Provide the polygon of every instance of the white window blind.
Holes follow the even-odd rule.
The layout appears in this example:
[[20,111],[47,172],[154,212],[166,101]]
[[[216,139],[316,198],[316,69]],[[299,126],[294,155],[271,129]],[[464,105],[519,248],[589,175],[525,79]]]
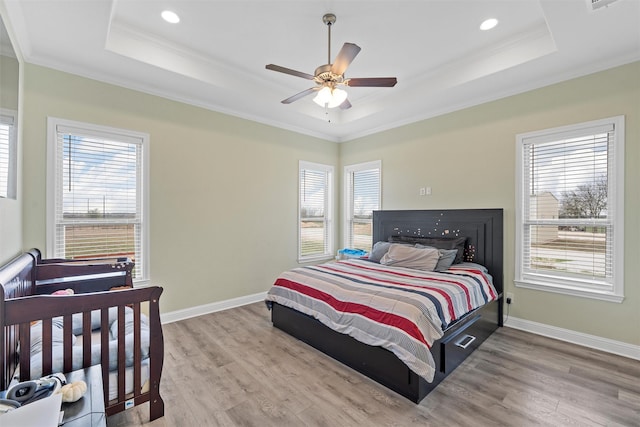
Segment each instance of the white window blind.
[[53,256],[75,259],[99,257],[129,257],[135,262],[134,279],[146,279],[146,260],[143,172],[144,164],[145,136],[116,129],[100,128],[92,125],[53,123],[55,178],[53,217]]
[[375,161],[359,164],[346,166],[344,175],[345,207],[344,247],[370,251],[372,247],[372,219],[373,211],[380,209],[381,203],[381,161]]
[[300,261],[311,261],[315,259],[326,258],[333,255],[333,247],[332,243],[333,229],[331,206],[333,171],[333,166],[324,165],[301,161],[299,165],[299,252],[298,256]]
[[622,261],[622,174],[623,162],[618,154],[624,133],[623,118],[617,118],[518,136],[520,185],[518,199],[518,256],[516,284],[531,287],[550,287],[557,291],[574,291],[578,294],[621,295],[622,279],[620,266]]
[[15,198],[15,193],[16,189],[15,182],[15,145],[16,137],[14,121],[14,115],[1,113],[0,116],[0,197],[5,198]]

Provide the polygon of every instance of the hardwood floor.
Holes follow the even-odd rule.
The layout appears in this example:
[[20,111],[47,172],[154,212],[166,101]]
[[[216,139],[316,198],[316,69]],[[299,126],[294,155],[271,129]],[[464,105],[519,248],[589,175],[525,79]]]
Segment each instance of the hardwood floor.
[[165,416],[149,424],[146,404],[108,418],[108,427],[125,426],[404,426],[412,425],[435,426],[640,426],[640,362],[508,328],[500,328],[453,373],[420,403],[416,405],[271,326],[269,313],[262,302],[164,325],[165,343],[165,360],[161,389],[165,404]]

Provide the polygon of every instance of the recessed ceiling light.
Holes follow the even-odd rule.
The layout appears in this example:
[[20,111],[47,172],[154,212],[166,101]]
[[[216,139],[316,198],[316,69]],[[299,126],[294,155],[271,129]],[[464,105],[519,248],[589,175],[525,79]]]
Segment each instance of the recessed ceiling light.
[[170,23],[176,23],[180,22],[180,18],[179,17],[175,12],[167,10],[166,10],[161,13],[162,18],[166,21]]
[[484,31],[489,30],[493,28],[498,24],[498,20],[494,18],[491,18],[486,20],[480,25],[480,29]]

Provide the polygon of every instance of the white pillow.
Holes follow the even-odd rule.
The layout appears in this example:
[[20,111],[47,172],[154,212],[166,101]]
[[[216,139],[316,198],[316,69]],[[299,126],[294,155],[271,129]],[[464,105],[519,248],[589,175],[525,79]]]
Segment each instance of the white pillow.
[[390,265],[428,271],[433,271],[435,268],[440,257],[439,249],[433,248],[419,248],[398,244],[392,244],[389,248],[388,252],[384,255],[380,261],[381,264],[386,265]]

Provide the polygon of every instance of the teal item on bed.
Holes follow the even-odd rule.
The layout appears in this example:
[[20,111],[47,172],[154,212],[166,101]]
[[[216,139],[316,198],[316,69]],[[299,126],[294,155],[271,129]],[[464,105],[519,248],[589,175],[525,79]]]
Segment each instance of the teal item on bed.
[[366,256],[368,252],[363,250],[359,249],[344,248],[339,250],[338,253],[347,257],[361,257]]

